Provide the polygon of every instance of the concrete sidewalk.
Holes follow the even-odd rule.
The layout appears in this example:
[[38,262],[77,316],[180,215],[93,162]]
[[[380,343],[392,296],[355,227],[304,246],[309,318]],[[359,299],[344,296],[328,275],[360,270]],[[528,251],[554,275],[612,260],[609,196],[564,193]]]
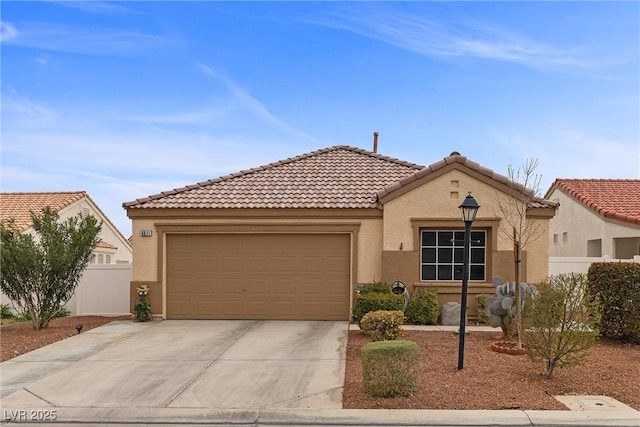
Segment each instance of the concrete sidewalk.
[[[471,411],[420,410],[359,410],[341,409],[348,324],[344,322],[164,321],[147,323],[114,322],[48,346],[0,364],[1,423],[17,422],[29,425],[245,425],[294,426],[298,425],[405,426],[640,426],[640,414],[634,410],[564,411],[477,410]],[[457,327],[416,327],[410,329],[457,331]],[[470,331],[496,331],[491,328],[468,327]]]

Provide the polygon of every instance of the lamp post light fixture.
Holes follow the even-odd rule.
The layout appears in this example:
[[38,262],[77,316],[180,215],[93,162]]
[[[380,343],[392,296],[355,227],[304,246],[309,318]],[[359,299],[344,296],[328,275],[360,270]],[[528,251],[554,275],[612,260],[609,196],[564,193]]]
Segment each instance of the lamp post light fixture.
[[467,294],[469,274],[469,264],[470,242],[471,226],[476,216],[477,212],[480,207],[469,191],[469,193],[459,207],[461,211],[462,219],[465,225],[464,243],[463,268],[461,298],[460,324],[459,337],[458,362],[457,370],[463,369],[464,359],[464,355],[466,316]]

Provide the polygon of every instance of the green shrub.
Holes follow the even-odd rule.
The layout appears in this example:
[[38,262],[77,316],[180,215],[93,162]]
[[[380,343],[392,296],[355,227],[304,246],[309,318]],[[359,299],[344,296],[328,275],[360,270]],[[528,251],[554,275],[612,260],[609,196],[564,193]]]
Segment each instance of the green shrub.
[[355,299],[352,311],[352,317],[359,322],[365,314],[373,311],[384,310],[393,311],[398,310],[402,311],[404,307],[404,297],[401,295],[395,295],[391,293],[368,293],[364,294],[358,294]]
[[486,294],[480,294],[476,296],[477,310],[477,323],[482,324],[488,324],[490,319],[486,312],[486,306],[487,298],[490,296]]
[[433,290],[422,289],[418,288],[414,293],[405,310],[405,314],[411,322],[419,324],[429,325],[433,325],[437,324],[438,312],[438,296],[437,291]]
[[601,322],[599,326],[601,335],[631,343],[640,344],[640,264],[632,263],[593,263],[588,270],[589,292],[595,296],[600,308]]
[[361,353],[362,361],[363,381],[366,392],[374,397],[410,396],[417,388],[417,383],[420,349],[414,341],[380,341],[366,344],[362,348]]
[[365,335],[369,336],[373,341],[394,340],[403,332],[401,326],[404,319],[404,313],[401,311],[391,311],[377,310],[379,311],[370,312],[364,315],[360,322],[360,327]]
[[555,367],[575,366],[581,364],[586,356],[588,350],[595,341],[597,332],[596,325],[599,318],[597,304],[589,294],[588,289],[587,277],[583,274],[568,274],[550,277],[538,286],[539,293],[531,303],[525,307],[523,319],[523,342],[529,357],[533,363],[542,363],[545,367],[545,378],[551,378],[553,371]]
[[0,319],[10,319],[15,317],[15,316],[9,304],[0,304]]
[[360,294],[381,293],[385,294],[386,293],[391,293],[391,288],[388,284],[380,282],[370,282],[372,283],[367,283],[362,286],[359,291]]

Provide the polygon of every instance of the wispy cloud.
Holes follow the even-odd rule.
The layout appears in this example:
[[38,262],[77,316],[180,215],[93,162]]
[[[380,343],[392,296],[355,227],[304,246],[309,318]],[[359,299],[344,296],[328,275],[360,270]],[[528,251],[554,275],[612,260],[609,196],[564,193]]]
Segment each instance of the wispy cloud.
[[231,94],[233,99],[238,105],[238,106],[247,110],[256,117],[260,119],[272,127],[293,136],[299,137],[309,141],[315,141],[312,137],[299,130],[294,128],[281,120],[273,114],[257,99],[250,94],[247,90],[243,88],[231,79],[207,65],[203,64],[198,64],[198,68],[206,75],[223,83]]
[[[105,133],[104,128],[99,132],[93,132],[89,129],[72,129],[58,128],[49,132],[7,131],[4,135],[9,144],[3,144],[2,151],[3,155],[9,155],[13,158],[26,158],[38,165],[55,164],[59,167],[72,166],[82,168],[83,159],[90,160],[91,168],[96,171],[105,170],[128,172],[144,174],[164,173],[168,175],[192,176],[208,176],[216,166],[211,157],[212,152],[201,146],[191,143],[176,150],[176,142],[171,138],[158,135],[147,135],[132,132],[127,134]],[[210,147],[216,147],[216,141],[210,141]],[[20,144],[13,143],[20,140]]]
[[426,56],[442,58],[468,57],[516,63],[529,67],[543,69],[566,67],[589,67],[595,65],[594,61],[580,56],[576,49],[562,48],[527,38],[513,31],[480,21],[462,18],[447,22],[441,18],[437,20],[424,13],[409,13],[377,4],[344,8],[335,8],[328,14],[316,16],[307,20],[313,23],[348,31]]
[[85,12],[95,14],[104,14],[137,13],[133,8],[126,7],[121,4],[116,4],[112,2],[101,1],[93,0],[89,1],[83,0],[85,1],[50,1],[61,6],[62,6],[79,10]]
[[154,54],[175,46],[181,42],[177,39],[163,35],[151,34],[115,28],[102,29],[73,27],[57,24],[37,22],[11,23],[4,21],[2,25],[2,44],[52,51],[92,55],[113,55]]
[[26,127],[37,127],[51,124],[57,117],[57,113],[49,107],[40,103],[35,102],[28,97],[21,95],[14,91],[8,90],[1,94],[1,111],[5,129],[8,122]]
[[5,42],[17,36],[18,32],[14,25],[13,25],[8,22],[4,21],[0,21],[0,42]]
[[[624,142],[589,134],[583,131],[568,127],[552,128],[528,129],[516,131],[492,128],[489,131],[493,138],[510,157],[523,160],[529,158],[538,159],[543,180],[542,185],[543,193],[555,178],[640,178],[639,162],[640,156],[640,148],[636,142]],[[626,154],[621,158],[621,152]]]
[[231,108],[228,106],[219,106],[214,108],[206,108],[201,110],[191,111],[181,111],[177,112],[144,116],[133,116],[124,119],[129,120],[137,121],[148,124],[190,125],[210,125],[220,121],[230,112]]

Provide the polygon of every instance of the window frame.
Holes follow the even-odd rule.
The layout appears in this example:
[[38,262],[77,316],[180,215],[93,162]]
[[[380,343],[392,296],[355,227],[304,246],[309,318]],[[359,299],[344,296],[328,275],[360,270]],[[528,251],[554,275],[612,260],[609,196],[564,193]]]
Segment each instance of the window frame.
[[[419,233],[419,282],[438,282],[442,283],[461,282],[462,274],[464,250],[464,230],[444,227],[445,228],[420,228]],[[485,229],[472,229],[471,234],[482,233],[484,243],[480,245],[472,243],[469,249],[470,275],[469,281],[476,282],[486,282],[489,265],[489,239],[491,235],[490,231]],[[482,278],[472,278],[473,266],[482,266]],[[473,262],[473,258],[477,256],[477,249],[482,249],[481,262]],[[433,275],[425,276],[425,267],[433,266]],[[425,237],[432,232],[431,244],[425,244]],[[427,262],[424,256],[430,252],[426,251],[433,251]],[[451,278],[440,278],[447,275]],[[473,255],[475,249],[476,255]]]
[[[415,284],[419,286],[429,283],[429,281],[420,281],[420,261],[421,233],[422,230],[450,229],[464,231],[464,225],[460,218],[429,217],[411,217],[410,219],[412,230],[412,248],[415,252],[414,264],[415,268],[414,276]],[[477,217],[472,226],[472,230],[482,230],[486,231],[486,246],[485,277],[490,280],[494,275],[495,262],[500,262],[500,258],[496,258],[496,249],[498,246],[498,232],[501,218],[497,217]],[[443,282],[434,282],[440,287],[456,287],[460,286],[460,282],[451,281]],[[474,281],[473,285],[482,283]]]

